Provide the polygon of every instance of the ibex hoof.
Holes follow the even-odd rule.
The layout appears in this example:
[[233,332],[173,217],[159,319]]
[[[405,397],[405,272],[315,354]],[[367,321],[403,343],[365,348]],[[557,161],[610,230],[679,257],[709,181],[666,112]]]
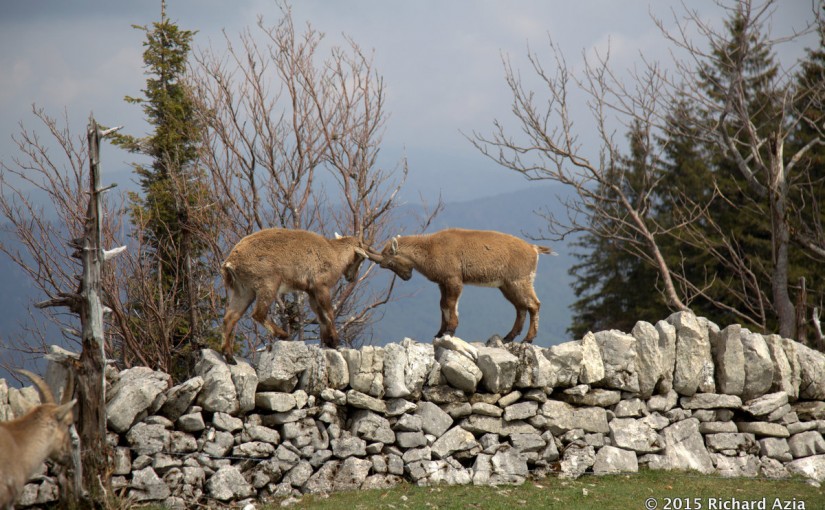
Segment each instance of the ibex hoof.
[[224,353],[224,356],[227,363],[231,365],[236,365],[237,363],[236,359],[234,357],[231,353]]
[[507,335],[501,340],[505,343],[512,343],[515,337],[515,335]]
[[521,342],[524,344],[532,344],[533,342],[533,338],[526,338]]

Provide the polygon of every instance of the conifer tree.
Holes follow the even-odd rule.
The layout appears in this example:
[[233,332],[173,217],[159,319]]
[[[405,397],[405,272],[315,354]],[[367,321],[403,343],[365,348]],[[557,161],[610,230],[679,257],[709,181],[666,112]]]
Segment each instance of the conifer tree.
[[[142,193],[130,193],[130,213],[133,226],[133,235],[139,242],[142,262],[150,267],[153,282],[140,282],[128,294],[138,320],[167,320],[167,324],[141,324],[140,330],[164,337],[161,343],[168,345],[173,358],[178,348],[200,340],[200,302],[199,289],[210,287],[199,260],[205,249],[197,234],[209,220],[204,215],[208,192],[198,165],[198,141],[200,136],[194,103],[189,95],[184,79],[191,42],[195,32],[181,29],[166,17],[165,2],[162,2],[161,20],[149,26],[133,26],[146,34],[144,60],[147,78],[142,97],[126,97],[127,102],[140,105],[153,131],[146,137],[122,135],[115,142],[129,151],[149,157],[149,163],[134,163]],[[164,311],[153,319],[140,311],[148,298]]]

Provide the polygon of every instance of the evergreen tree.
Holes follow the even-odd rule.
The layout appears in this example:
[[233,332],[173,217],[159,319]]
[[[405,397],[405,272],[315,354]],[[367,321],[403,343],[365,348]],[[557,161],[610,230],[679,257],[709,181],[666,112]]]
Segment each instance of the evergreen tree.
[[[148,156],[151,163],[134,165],[143,194],[130,193],[130,211],[135,237],[141,239],[141,256],[154,274],[153,282],[143,282],[143,288],[151,286],[150,296],[145,295],[145,289],[138,295],[128,296],[139,313],[144,299],[154,299],[153,303],[164,303],[166,326],[142,325],[142,331],[154,331],[169,337],[162,339],[174,354],[176,349],[199,339],[199,282],[207,278],[200,266],[199,258],[205,248],[196,234],[209,220],[202,215],[208,192],[197,164],[199,130],[194,103],[183,81],[191,42],[195,32],[181,29],[166,17],[165,2],[162,2],[161,20],[149,26],[133,26],[146,34],[143,57],[148,78],[141,98],[126,96],[126,101],[141,106],[153,131],[146,137],[122,135],[114,142],[132,152]],[[147,314],[136,313],[143,320],[149,320]]]
[[[568,331],[575,337],[579,338],[587,332],[611,329],[630,331],[638,320],[658,321],[667,311],[667,307],[661,295],[655,291],[657,271],[627,249],[628,244],[615,236],[587,233],[573,244],[582,250],[576,256],[581,262],[573,266],[568,272],[575,277],[574,290],[577,300],[572,304],[573,321]],[[622,159],[609,172],[610,180],[621,183],[629,198],[636,202],[645,200],[655,168],[641,126],[638,122],[629,133],[630,155]],[[613,224],[594,225],[599,233],[608,233],[615,229]],[[611,196],[610,191],[604,190],[604,194]],[[640,293],[638,289],[651,289]],[[621,213],[617,206],[617,215]]]

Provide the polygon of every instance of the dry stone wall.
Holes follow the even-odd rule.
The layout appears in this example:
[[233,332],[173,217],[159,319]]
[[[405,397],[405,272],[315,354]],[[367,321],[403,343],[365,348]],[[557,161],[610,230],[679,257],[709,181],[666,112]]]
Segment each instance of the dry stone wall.
[[[785,477],[798,473],[820,483],[825,475],[825,355],[788,339],[753,333],[735,324],[722,329],[707,320],[682,311],[654,325],[640,321],[631,332],[604,331],[546,349],[524,344],[503,344],[496,336],[485,344],[469,343],[455,337],[438,338],[431,344],[407,340],[382,347],[330,350],[295,342],[277,342],[253,364],[227,365],[216,351],[204,350],[194,378],[172,387],[168,375],[142,367],[108,373],[108,424],[115,457],[112,485],[137,501],[159,501],[170,507],[185,508],[195,502],[221,504],[312,493],[390,487],[405,480],[418,484],[521,484],[528,476],[633,473],[641,468],[691,470],[737,477]],[[0,381],[0,418],[21,414],[32,397],[32,389],[12,390]],[[56,497],[56,484],[45,470],[26,488],[21,507],[44,503]]]

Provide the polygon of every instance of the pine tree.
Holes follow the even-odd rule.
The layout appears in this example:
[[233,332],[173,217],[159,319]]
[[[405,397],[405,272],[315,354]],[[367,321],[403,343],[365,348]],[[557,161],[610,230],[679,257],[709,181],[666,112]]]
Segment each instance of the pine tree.
[[[573,266],[568,272],[575,277],[574,290],[577,300],[572,304],[573,321],[568,331],[575,337],[581,337],[588,331],[615,329],[630,331],[638,320],[656,321],[666,314],[667,307],[661,295],[655,291],[657,271],[625,248],[627,244],[611,235],[598,235],[588,232],[573,244],[582,250],[576,255],[581,262]],[[622,159],[609,172],[611,180],[621,183],[630,198],[636,202],[644,200],[651,176],[656,171],[640,125],[636,123],[629,133],[630,155]],[[610,232],[614,226],[606,224],[594,226],[601,233]],[[641,294],[638,289],[651,289]]]
[[[199,130],[194,103],[183,81],[191,42],[195,32],[181,29],[166,17],[165,2],[162,2],[161,20],[149,26],[133,26],[146,34],[143,57],[147,76],[143,97],[125,97],[127,102],[141,106],[153,131],[146,137],[122,135],[114,142],[132,152],[148,156],[151,163],[134,165],[142,192],[130,194],[130,211],[135,237],[142,240],[142,253],[154,276],[152,295],[130,296],[134,308],[139,311],[145,298],[165,303],[167,326],[142,325],[144,330],[165,332],[170,337],[162,339],[174,354],[176,348],[199,340],[199,281],[206,280],[198,259],[205,249],[196,234],[209,219],[203,217],[203,204],[207,202],[208,192],[197,164]],[[144,320],[148,320],[146,314],[137,313]]]

